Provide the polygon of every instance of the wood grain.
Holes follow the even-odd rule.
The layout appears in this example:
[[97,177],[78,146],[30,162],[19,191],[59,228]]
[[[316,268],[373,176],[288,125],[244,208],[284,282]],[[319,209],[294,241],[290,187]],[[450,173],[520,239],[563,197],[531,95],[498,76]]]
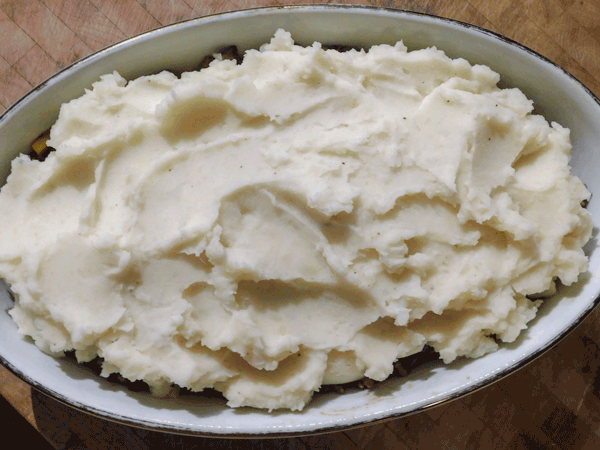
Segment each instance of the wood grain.
[[7,107],[14,102],[30,89],[33,86],[25,80],[19,73],[4,60],[0,58],[0,105]]
[[27,53],[16,62],[13,66],[17,73],[21,75],[30,85],[35,86],[39,84],[46,79],[61,69],[58,65],[39,45],[35,44]]
[[91,49],[95,51],[105,47],[117,41],[125,39],[127,34],[120,30],[113,22],[88,0],[78,0],[66,2],[62,0],[42,0],[44,5],[70,29]]
[[15,63],[31,48],[35,45],[35,42],[11,19],[0,9],[0,42],[6,43],[10,43],[10,45],[0,45],[0,57],[10,65]]
[[0,0],[0,9],[52,57],[61,68],[87,55],[92,51],[75,32],[68,27],[47,7],[39,1],[16,2],[12,0]]
[[[492,386],[454,402],[402,419],[346,431],[317,436],[288,439],[233,441],[175,436],[119,425],[73,410],[32,389],[5,369],[0,367],[0,393],[31,425],[29,432],[38,433],[58,449],[94,449],[117,448],[140,449],[214,447],[220,448],[303,449],[322,448],[347,449],[502,449],[556,448],[565,450],[600,449],[600,312],[596,311],[564,341],[526,368]],[[303,3],[295,0],[0,0],[0,113],[29,90],[63,67],[92,52],[125,38],[163,25],[204,15],[237,9]],[[600,96],[600,0],[359,0],[343,0],[336,3],[392,7],[438,15],[474,24],[498,32],[529,46],[563,67]]]

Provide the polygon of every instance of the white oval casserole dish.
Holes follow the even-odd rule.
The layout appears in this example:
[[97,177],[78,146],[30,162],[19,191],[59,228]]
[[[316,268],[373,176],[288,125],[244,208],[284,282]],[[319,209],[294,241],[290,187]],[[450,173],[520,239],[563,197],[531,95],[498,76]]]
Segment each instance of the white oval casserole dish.
[[[63,70],[29,93],[0,117],[0,184],[4,183],[12,160],[18,153],[27,150],[32,140],[55,121],[61,104],[79,96],[101,75],[115,70],[128,79],[166,69],[178,72],[194,68],[204,56],[233,43],[241,50],[255,48],[268,41],[279,27],[290,31],[297,44],[308,45],[315,41],[365,47],[402,40],[409,50],[435,46],[454,58],[463,57],[473,64],[484,64],[501,74],[503,84],[517,87],[535,102],[536,111],[570,129],[574,148],[571,166],[593,194],[600,191],[600,179],[595,176],[600,167],[600,155],[596,150],[600,137],[600,104],[594,95],[575,79],[556,65],[523,46],[475,26],[421,14],[385,9],[323,5],[254,9],[209,16],[165,27],[127,40],[96,53]],[[565,337],[597,305],[600,288],[600,255],[594,237],[585,248],[590,260],[589,272],[580,276],[580,282],[546,301],[535,319],[517,341],[479,359],[458,361],[448,366],[431,362],[402,379],[389,379],[373,389],[340,394],[317,394],[302,412],[267,412],[249,408],[231,409],[221,400],[197,396],[163,399],[129,391],[122,386],[109,383],[70,360],[53,358],[43,353],[31,342],[22,338],[8,314],[12,301],[6,289],[0,288],[0,362],[36,388],[73,407],[111,420],[155,430],[189,434],[227,437],[292,435],[329,431],[407,415],[456,398],[486,386],[524,366]],[[587,207],[595,223],[600,223],[600,208],[594,198]]]

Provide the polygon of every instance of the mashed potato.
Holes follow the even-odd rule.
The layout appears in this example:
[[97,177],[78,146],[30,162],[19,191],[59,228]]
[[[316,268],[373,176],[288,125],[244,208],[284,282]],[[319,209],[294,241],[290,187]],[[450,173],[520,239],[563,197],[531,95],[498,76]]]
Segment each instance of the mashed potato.
[[460,356],[477,357],[497,349],[497,340],[512,342],[535,315],[539,303],[528,299],[535,294],[553,291],[555,278],[571,285],[588,266],[582,247],[591,235],[592,222],[580,203],[591,196],[569,169],[569,130],[531,114],[532,104],[518,89],[498,89],[499,76],[488,68],[450,59],[434,48],[409,53],[402,43],[346,53],[294,45],[290,35],[281,30],[259,51],[248,51],[241,65],[219,58],[204,70],[176,76],[166,72],[128,82],[116,73],[103,76],[88,93],[63,106],[48,143],[56,149],[43,163],[19,156],[0,195],[0,272],[18,296],[11,314],[23,335],[30,336],[43,351],[56,355],[74,349],[80,362],[102,357],[104,375],[116,372],[131,380],[143,379],[159,395],[175,384],[197,391],[212,386],[223,393],[231,406],[301,410],[322,384],[343,383],[366,377],[381,381],[391,374],[394,361],[431,345],[447,363]]

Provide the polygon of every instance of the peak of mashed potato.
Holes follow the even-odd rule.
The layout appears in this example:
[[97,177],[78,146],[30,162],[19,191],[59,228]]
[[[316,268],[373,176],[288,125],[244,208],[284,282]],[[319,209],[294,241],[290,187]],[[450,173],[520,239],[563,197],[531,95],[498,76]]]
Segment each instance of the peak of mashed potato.
[[210,387],[222,391],[231,406],[301,410],[323,383],[344,383],[366,377],[382,381],[392,373],[394,361],[432,346],[448,363],[461,356],[477,357],[497,349],[496,339],[511,342],[534,316],[539,304],[527,296],[553,289],[555,278],[570,285],[588,265],[582,247],[590,237],[592,223],[581,203],[591,195],[569,169],[569,130],[531,114],[533,104],[518,89],[498,89],[499,76],[488,68],[450,59],[434,48],[410,52],[400,43],[344,52],[295,45],[289,33],[279,30],[269,44],[246,53],[242,64],[218,58],[206,69],[177,76],[165,72],[127,82],[117,73],[105,75],[80,98],[63,105],[49,144],[56,149],[43,163],[18,157],[0,194],[0,272],[18,296],[11,314],[23,335],[31,336],[42,350],[57,355],[73,349],[81,361],[102,357],[104,375],[116,372],[131,380],[145,380],[157,394],[167,392],[173,383],[197,392]]

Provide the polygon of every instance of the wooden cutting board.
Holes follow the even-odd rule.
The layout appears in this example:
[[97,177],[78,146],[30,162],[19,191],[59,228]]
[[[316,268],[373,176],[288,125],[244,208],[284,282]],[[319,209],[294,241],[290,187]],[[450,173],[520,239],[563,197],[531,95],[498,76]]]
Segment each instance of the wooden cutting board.
[[[497,384],[462,399],[407,418],[348,431],[293,439],[235,441],[173,436],[116,424],[81,413],[59,403],[32,389],[4,368],[0,367],[0,392],[10,405],[0,423],[4,436],[17,433],[24,439],[44,438],[58,449],[109,448],[150,449],[216,446],[223,448],[364,448],[410,449],[416,448],[465,449],[525,449],[529,448],[600,449],[600,312],[595,312],[567,339],[531,365]],[[0,113],[33,87],[62,68],[94,51],[133,35],[167,24],[212,13],[244,8],[299,3],[294,1],[256,0],[0,0]],[[337,2],[391,7],[428,13],[472,23],[505,35],[532,48],[560,65],[589,87],[596,95],[600,95],[600,0],[390,0],[356,1]]]

